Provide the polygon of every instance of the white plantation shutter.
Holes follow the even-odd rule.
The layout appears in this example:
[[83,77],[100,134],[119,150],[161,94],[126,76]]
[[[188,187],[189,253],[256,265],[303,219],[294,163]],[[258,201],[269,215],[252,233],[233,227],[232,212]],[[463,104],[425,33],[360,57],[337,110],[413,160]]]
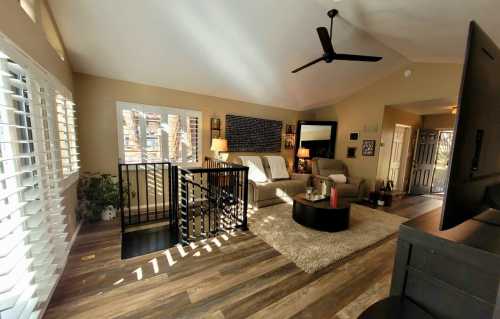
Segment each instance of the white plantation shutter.
[[175,108],[143,105],[121,102],[117,102],[118,138],[120,160],[126,163],[157,162],[162,161],[169,161],[181,164],[185,163],[194,164],[200,162],[201,150],[201,112]]
[[63,176],[67,176],[79,170],[79,156],[76,138],[76,129],[74,104],[71,100],[56,92],[55,98],[57,109],[58,135],[62,164]]
[[28,72],[0,51],[0,319],[19,318],[37,318],[40,314],[40,305],[46,301],[55,285],[69,250],[61,194],[62,170],[57,125],[57,113],[54,89],[50,87],[49,82]]

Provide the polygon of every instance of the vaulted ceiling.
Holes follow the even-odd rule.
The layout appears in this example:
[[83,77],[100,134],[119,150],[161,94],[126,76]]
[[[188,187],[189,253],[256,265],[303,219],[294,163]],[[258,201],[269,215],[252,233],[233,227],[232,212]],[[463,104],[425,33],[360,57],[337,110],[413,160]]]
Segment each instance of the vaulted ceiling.
[[[399,0],[279,0],[275,1],[261,0],[244,1],[240,0],[49,0],[50,4],[74,68],[78,72],[266,105],[302,110],[334,102],[387,75],[411,61],[460,63],[463,59],[468,20],[475,19],[500,45],[500,20],[495,13],[500,12],[500,0],[421,0],[417,1]],[[291,70],[321,55],[322,49],[314,28],[330,25],[326,12],[332,8],[339,8],[340,16],[334,20],[333,44],[337,52],[379,55],[385,58],[379,63],[370,63],[335,61],[330,64],[320,63],[296,74],[290,74]]]

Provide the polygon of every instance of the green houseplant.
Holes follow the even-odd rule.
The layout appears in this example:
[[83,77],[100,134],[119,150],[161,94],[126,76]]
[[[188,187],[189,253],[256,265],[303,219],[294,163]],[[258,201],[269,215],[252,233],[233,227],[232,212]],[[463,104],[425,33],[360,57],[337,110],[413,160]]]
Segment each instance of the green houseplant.
[[[78,187],[79,213],[80,217],[92,222],[100,221],[102,212],[110,206],[118,210],[119,198],[119,189],[118,178],[110,174],[92,173],[84,173],[80,178]],[[123,190],[124,196],[123,200],[127,200],[126,196],[128,196],[128,185],[125,185]],[[134,193],[130,195],[134,198]]]

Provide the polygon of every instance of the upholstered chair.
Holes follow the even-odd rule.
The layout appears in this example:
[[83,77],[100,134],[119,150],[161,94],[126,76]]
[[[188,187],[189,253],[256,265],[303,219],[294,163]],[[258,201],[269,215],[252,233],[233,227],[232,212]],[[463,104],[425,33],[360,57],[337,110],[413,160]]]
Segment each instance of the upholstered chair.
[[[337,190],[339,199],[354,201],[361,199],[366,191],[366,183],[364,179],[350,176],[347,166],[340,160],[324,158],[312,158],[312,177],[313,185],[317,190],[321,190],[322,186],[322,183],[326,183],[327,192],[329,195],[332,187],[333,187]],[[347,178],[346,183],[335,183],[329,176],[334,174],[343,174]]]

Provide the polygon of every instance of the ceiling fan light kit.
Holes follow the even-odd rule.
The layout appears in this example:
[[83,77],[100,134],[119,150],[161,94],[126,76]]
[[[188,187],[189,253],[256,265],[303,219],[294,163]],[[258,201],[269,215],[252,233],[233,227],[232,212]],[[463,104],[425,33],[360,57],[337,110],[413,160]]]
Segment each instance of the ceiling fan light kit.
[[292,71],[292,73],[296,73],[321,61],[323,61],[327,63],[331,63],[335,60],[354,61],[371,62],[375,62],[380,61],[383,57],[361,55],[349,54],[336,53],[333,47],[332,42],[332,37],[333,21],[334,17],[338,15],[338,10],[332,8],[327,14],[330,19],[330,33],[326,27],[319,27],[316,29],[322,45],[324,52],[322,56]]

